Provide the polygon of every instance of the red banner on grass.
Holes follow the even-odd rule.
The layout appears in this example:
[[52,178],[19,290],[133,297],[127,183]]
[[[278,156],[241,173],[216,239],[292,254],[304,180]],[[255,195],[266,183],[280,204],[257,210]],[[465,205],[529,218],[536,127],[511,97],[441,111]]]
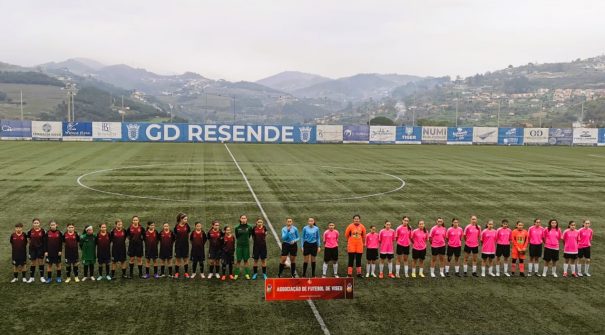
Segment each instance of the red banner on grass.
[[265,282],[265,300],[269,301],[274,300],[306,300],[310,299],[314,300],[319,299],[353,299],[353,278],[268,278]]

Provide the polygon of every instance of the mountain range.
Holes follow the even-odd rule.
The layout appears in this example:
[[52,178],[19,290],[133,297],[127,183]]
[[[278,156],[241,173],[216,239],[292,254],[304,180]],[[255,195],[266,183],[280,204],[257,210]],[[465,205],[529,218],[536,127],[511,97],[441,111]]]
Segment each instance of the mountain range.
[[[605,88],[605,57],[599,56],[582,60],[578,59],[570,62],[539,64],[530,63],[516,67],[511,65],[503,69],[454,80],[447,77],[422,77],[413,75],[365,73],[339,78],[330,78],[320,75],[294,71],[285,71],[254,82],[244,81],[235,82],[211,79],[197,73],[189,72],[177,75],[161,75],[145,69],[132,67],[124,64],[106,65],[94,60],[83,58],[72,58],[59,62],[50,62],[31,67],[26,67],[0,62],[0,82],[10,86],[2,87],[14,100],[17,88],[10,84],[31,84],[59,86],[63,83],[75,83],[79,89],[94,87],[80,96],[76,95],[76,102],[94,109],[90,101],[106,101],[100,95],[109,99],[103,110],[116,112],[116,96],[125,96],[137,100],[139,109],[146,109],[145,118],[156,110],[162,115],[178,116],[184,120],[196,122],[307,123],[321,118],[325,121],[336,120],[358,122],[357,118],[367,118],[368,113],[379,113],[384,109],[397,118],[405,113],[405,106],[418,101],[424,104],[436,104],[429,113],[444,113],[443,108],[450,108],[455,95],[462,93],[480,95],[482,91],[491,94],[523,93],[544,89],[569,88]],[[11,114],[3,112],[2,108],[15,108],[9,104],[0,102],[0,116]],[[105,115],[97,110],[88,114],[100,119]],[[40,104],[46,112],[57,107]],[[49,101],[56,103],[58,97],[56,92]],[[81,100],[87,98],[87,105]],[[398,101],[404,103],[395,107]]]

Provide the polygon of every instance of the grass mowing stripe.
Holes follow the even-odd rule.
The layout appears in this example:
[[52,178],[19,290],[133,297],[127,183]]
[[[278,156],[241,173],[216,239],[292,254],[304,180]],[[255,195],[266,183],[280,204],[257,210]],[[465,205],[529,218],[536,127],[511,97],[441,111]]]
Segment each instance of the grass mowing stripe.
[[[266,221],[272,232],[277,243],[279,248],[281,249],[280,240],[264,209],[249,182],[247,177],[243,171],[229,148],[226,143],[224,145],[229,154],[242,176],[258,207]],[[330,335],[330,332],[325,323],[323,319],[319,313],[315,305],[312,300],[306,300],[312,311],[322,330],[325,335]]]

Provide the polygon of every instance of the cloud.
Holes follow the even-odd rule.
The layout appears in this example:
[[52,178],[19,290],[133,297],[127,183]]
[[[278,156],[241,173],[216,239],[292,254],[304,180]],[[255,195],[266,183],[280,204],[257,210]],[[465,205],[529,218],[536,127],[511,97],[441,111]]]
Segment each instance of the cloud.
[[605,29],[600,16],[605,10],[605,3],[598,1],[507,1],[294,1],[124,1],[110,0],[101,2],[59,1],[30,1],[8,2],[2,5],[2,11],[8,13],[0,23],[0,60],[23,65],[33,65],[53,60],[58,61],[72,57],[88,57],[108,64],[123,63],[163,73],[194,71],[210,77],[234,80],[256,80],[283,70],[297,70],[337,77],[363,72],[405,73],[423,75],[467,75],[530,62],[565,61],[602,54],[604,48],[597,42],[605,40]]

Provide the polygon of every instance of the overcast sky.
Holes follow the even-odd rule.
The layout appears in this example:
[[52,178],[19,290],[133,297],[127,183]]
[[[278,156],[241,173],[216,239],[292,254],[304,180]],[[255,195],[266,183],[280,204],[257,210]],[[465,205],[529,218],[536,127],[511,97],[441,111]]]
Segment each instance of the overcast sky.
[[91,58],[106,64],[123,63],[165,74],[193,71],[214,79],[243,80],[253,81],[286,70],[295,70],[319,74],[333,78],[372,72],[442,76],[468,75],[531,62],[549,62],[591,57],[605,53],[605,1],[503,1],[426,0],[422,1],[283,0],[277,1],[243,0],[192,1],[164,0],[129,1],[119,0],[87,1],[57,1],[0,0],[0,61],[28,66],[75,57]]

